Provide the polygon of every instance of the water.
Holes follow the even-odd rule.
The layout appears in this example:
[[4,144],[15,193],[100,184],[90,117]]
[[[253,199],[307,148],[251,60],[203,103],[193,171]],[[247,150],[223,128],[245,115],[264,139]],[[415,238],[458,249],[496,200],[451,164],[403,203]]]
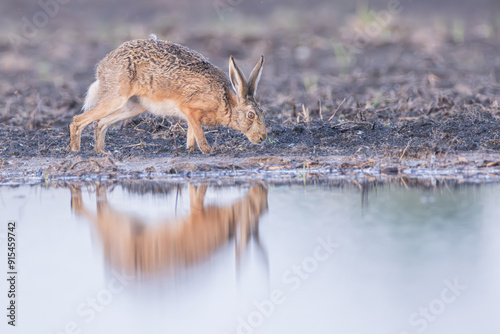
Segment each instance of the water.
[[[2,326],[14,333],[377,333],[500,333],[498,314],[500,304],[500,185],[422,189],[388,184],[362,190],[354,184],[339,187],[291,185],[287,186],[244,184],[226,187],[130,182],[111,186],[92,184],[53,187],[27,186],[0,188],[2,269],[6,267],[6,227],[9,220],[17,220],[17,325],[14,330],[3,315]],[[6,279],[2,279],[1,292],[4,306],[8,304]]]

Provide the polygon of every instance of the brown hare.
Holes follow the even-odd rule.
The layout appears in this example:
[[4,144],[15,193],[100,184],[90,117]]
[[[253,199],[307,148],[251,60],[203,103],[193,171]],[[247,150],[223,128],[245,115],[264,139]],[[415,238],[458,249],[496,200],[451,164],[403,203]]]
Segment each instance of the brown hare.
[[247,80],[231,56],[229,60],[230,82],[223,72],[198,53],[184,46],[167,41],[152,39],[127,41],[105,56],[97,66],[95,82],[89,87],[83,108],[84,113],[75,116],[70,126],[70,149],[76,152],[80,150],[81,134],[84,127],[95,120],[95,149],[97,153],[104,153],[104,142],[107,128],[114,123],[134,117],[148,110],[154,114],[164,116],[177,116],[187,121],[188,125],[187,138],[187,147],[191,150],[195,149],[195,141],[202,153],[210,153],[211,149],[205,137],[202,126],[224,125],[243,132],[252,143],[262,144],[266,139],[265,116],[254,97],[261,76],[264,60],[262,56]]

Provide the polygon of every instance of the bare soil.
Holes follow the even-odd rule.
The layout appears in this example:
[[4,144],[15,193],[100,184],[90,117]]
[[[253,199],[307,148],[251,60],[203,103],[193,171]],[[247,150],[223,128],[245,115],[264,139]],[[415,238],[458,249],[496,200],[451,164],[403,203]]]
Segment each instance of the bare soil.
[[[249,175],[258,171],[284,176],[284,171],[309,171],[319,178],[326,178],[333,173],[367,169],[399,175],[406,170],[453,170],[454,177],[464,177],[466,171],[497,177],[496,166],[500,165],[500,41],[500,8],[496,2],[484,0],[477,8],[472,1],[444,2],[437,8],[431,3],[410,4],[402,1],[398,12],[387,16],[387,2],[377,1],[370,5],[353,7],[348,1],[332,4],[315,1],[307,5],[298,1],[289,7],[278,1],[253,5],[245,1],[202,4],[189,1],[180,5],[172,1],[120,2],[76,1],[63,5],[31,38],[23,32],[23,17],[32,22],[42,8],[25,1],[0,4],[4,37],[0,43],[0,183],[21,178],[62,178],[72,176],[106,175],[115,177],[141,175],[178,175],[227,171]],[[210,155],[186,151],[186,124],[173,119],[159,119],[146,114],[111,127],[105,142],[111,156],[95,156],[92,125],[83,132],[81,153],[70,153],[68,124],[80,110],[86,89],[93,80],[95,64],[107,53],[125,40],[147,37],[152,31],[160,38],[179,42],[201,52],[226,71],[228,55],[234,55],[247,73],[262,54],[266,57],[264,72],[257,96],[267,115],[268,141],[262,145],[251,144],[241,133],[222,127],[206,128],[206,136],[213,149]]]

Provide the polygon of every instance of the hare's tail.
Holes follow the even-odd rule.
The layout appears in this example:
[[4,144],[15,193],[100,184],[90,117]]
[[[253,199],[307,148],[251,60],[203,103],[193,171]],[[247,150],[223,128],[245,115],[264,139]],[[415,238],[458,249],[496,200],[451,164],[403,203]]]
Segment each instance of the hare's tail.
[[99,81],[100,80],[96,80],[96,81],[92,83],[88,90],[86,94],[85,101],[83,107],[82,106],[83,111],[86,111],[93,107],[97,102],[98,101]]

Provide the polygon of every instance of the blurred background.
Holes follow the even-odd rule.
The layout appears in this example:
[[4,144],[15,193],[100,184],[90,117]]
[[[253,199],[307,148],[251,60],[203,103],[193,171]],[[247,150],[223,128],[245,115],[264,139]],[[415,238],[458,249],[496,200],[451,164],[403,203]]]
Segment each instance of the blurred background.
[[148,37],[153,32],[160,38],[184,44],[202,53],[227,73],[227,58],[233,54],[247,73],[263,53],[267,59],[258,98],[271,115],[283,119],[294,118],[296,106],[304,105],[312,118],[317,117],[319,109],[327,114],[340,109],[334,118],[355,119],[360,108],[374,111],[365,117],[386,120],[416,117],[447,117],[459,110],[466,110],[464,103],[471,99],[498,114],[496,99],[499,94],[497,79],[500,74],[499,46],[500,22],[500,2],[494,0],[426,1],[396,0],[354,1],[344,0],[329,1],[239,0],[185,1],[156,0],[132,1],[63,0],[14,1],[0,2],[1,23],[0,56],[0,121],[13,125],[34,128],[67,124],[80,108],[85,91],[93,80],[95,64],[107,53],[126,40]]

